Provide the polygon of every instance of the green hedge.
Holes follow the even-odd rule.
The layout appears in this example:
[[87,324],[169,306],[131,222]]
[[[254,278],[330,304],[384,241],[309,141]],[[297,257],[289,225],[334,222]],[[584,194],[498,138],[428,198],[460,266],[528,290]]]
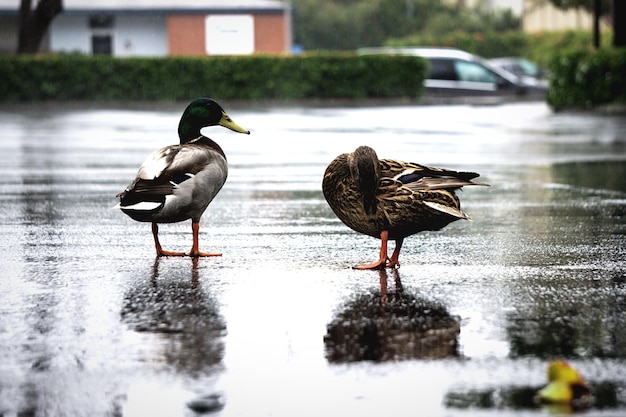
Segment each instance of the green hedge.
[[604,48],[597,51],[592,51],[586,49],[572,49],[556,54],[550,66],[551,79],[547,99],[548,105],[557,110],[565,108],[589,108],[601,105],[616,103],[626,104],[626,48]]
[[[491,58],[507,56],[521,56],[531,60],[543,66],[548,66],[555,52],[567,48],[586,48],[593,49],[593,34],[589,31],[576,31],[576,30],[552,32],[527,33],[517,30],[511,30],[502,32],[492,31],[476,33],[457,31],[447,33],[443,35],[436,35],[427,33],[388,41],[387,46],[430,46],[453,47],[487,58]],[[602,33],[602,45],[608,47],[611,43],[612,37],[610,33]]]
[[0,101],[56,100],[138,101],[147,100],[183,100],[200,95],[207,95],[222,99],[293,99],[318,98],[379,98],[402,97],[417,98],[421,93],[427,63],[420,58],[395,56],[356,56],[352,54],[334,54],[329,53],[293,56],[263,56],[186,58],[176,57],[152,58],[127,58],[93,57],[77,55],[13,56],[0,57]]

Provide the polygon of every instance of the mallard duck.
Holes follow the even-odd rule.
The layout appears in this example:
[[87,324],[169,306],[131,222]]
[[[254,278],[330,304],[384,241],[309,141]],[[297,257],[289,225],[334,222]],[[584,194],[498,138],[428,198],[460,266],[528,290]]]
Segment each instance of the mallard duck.
[[[386,267],[396,268],[400,266],[399,256],[404,238],[425,230],[439,230],[451,222],[461,219],[470,220],[469,216],[460,210],[460,202],[454,191],[466,185],[487,185],[470,181],[480,175],[472,172],[462,172],[387,159],[379,160],[375,151],[368,146],[359,146],[354,152],[340,155],[329,164],[325,172],[322,185],[324,196],[337,217],[349,227],[358,232],[381,239],[381,245],[379,259],[373,263],[358,265],[354,269],[382,269]],[[389,239],[395,240],[396,246],[390,259],[386,247]]]
[[577,370],[568,363],[561,360],[550,362],[548,369],[547,375],[549,384],[537,392],[538,399],[543,403],[562,406],[576,408],[576,409],[590,407],[592,400],[591,392],[584,380]]
[[[134,220],[152,223],[152,230],[157,256],[218,256],[222,254],[201,252],[198,246],[199,222],[203,213],[225,183],[228,171],[226,157],[222,149],[217,143],[201,134],[200,130],[204,127],[220,125],[236,132],[249,134],[250,132],[233,121],[216,101],[209,98],[200,98],[191,102],[182,114],[178,128],[180,144],[167,146],[153,152],[140,167],[136,177],[124,190],[116,196],[120,198],[119,208]],[[193,243],[190,253],[167,251],[162,249],[158,236],[158,223],[181,222],[191,218],[192,224]]]

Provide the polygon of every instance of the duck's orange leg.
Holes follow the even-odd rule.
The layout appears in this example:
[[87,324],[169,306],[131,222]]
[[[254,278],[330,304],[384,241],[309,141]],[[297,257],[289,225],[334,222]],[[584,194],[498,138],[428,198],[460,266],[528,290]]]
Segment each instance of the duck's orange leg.
[[398,268],[400,267],[399,258],[400,251],[403,243],[403,238],[398,238],[400,239],[396,239],[396,245],[391,257],[386,265],[387,267],[392,268]]
[[384,230],[380,234],[381,241],[381,245],[379,257],[379,260],[373,263],[354,266],[353,269],[366,270],[370,270],[383,269],[386,267],[388,258],[387,254],[388,240],[388,231]]
[[167,251],[163,250],[160,244],[158,237],[158,224],[154,222],[152,224],[152,229],[157,257],[166,256],[183,256],[187,255],[183,252],[177,252]]
[[199,251],[199,223],[193,222],[192,221],[193,244],[191,250],[188,255],[192,257],[202,257],[219,256],[223,255],[220,253],[211,253],[203,252]]

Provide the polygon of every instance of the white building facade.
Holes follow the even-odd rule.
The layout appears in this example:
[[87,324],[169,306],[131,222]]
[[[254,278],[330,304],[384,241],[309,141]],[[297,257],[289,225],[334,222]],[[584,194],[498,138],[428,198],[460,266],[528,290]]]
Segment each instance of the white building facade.
[[[290,52],[292,47],[291,6],[290,2],[275,0],[134,0],[130,1],[112,0],[64,0],[64,11],[54,18],[40,52],[54,52],[110,55],[119,57],[134,56],[197,55],[276,53]],[[0,0],[0,52],[14,52],[17,45],[18,11],[19,0]]]

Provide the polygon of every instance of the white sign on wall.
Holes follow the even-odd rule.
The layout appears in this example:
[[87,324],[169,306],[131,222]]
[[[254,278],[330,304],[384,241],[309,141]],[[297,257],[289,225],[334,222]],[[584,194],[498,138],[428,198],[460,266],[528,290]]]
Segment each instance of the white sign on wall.
[[205,43],[207,55],[241,55],[252,54],[254,51],[254,19],[252,15],[208,15],[205,20],[205,28],[206,38]]

